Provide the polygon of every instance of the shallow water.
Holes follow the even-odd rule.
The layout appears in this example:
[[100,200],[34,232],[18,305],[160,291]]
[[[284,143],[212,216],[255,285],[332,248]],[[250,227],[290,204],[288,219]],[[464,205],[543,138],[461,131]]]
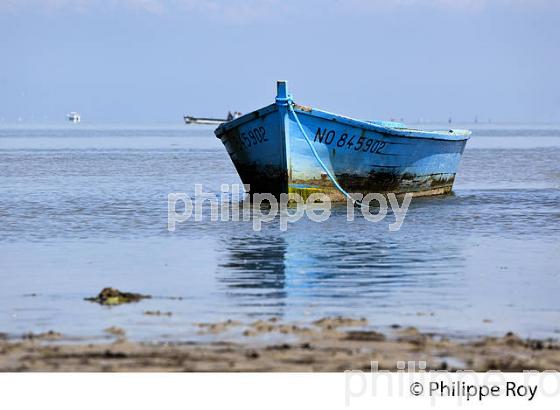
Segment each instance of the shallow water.
[[[100,338],[108,326],[122,326],[134,340],[199,338],[192,323],[232,318],[246,321],[277,316],[289,321],[305,322],[328,315],[366,317],[373,326],[383,328],[396,323],[455,336],[474,336],[514,331],[526,337],[560,337],[560,126],[510,125],[477,125],[465,152],[453,196],[414,199],[400,232],[389,232],[388,225],[394,218],[375,224],[360,217],[348,223],[344,207],[336,207],[330,219],[322,224],[303,219],[281,232],[278,220],[265,225],[260,233],[253,232],[251,222],[210,222],[207,214],[203,221],[180,224],[175,232],[167,231],[167,193],[176,192],[194,193],[194,183],[202,183],[206,192],[219,192],[220,185],[240,182],[226,152],[208,127],[168,126],[133,127],[125,126],[97,127],[81,124],[56,127],[36,126],[1,126],[0,136],[0,331],[15,335],[52,329],[75,337]],[[82,301],[107,286],[154,295],[152,299],[131,305],[108,308]],[[171,317],[143,316],[146,310],[170,311]]]

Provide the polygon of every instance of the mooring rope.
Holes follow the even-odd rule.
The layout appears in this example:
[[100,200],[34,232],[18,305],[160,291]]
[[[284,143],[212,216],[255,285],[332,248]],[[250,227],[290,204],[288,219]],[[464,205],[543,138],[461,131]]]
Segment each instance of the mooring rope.
[[343,189],[324,163],[320,158],[312,142],[307,135],[293,107],[293,101],[288,101],[288,110],[292,113],[301,132],[308,144],[313,154],[318,162],[334,185],[344,196],[352,201],[354,205],[358,205],[361,206],[361,201],[355,200],[347,191]]

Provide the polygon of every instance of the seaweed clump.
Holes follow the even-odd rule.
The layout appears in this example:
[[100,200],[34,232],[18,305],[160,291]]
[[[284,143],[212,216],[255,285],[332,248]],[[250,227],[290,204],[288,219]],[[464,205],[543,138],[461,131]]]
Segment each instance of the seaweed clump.
[[85,300],[103,305],[110,306],[120,305],[121,304],[138,302],[143,299],[151,298],[151,295],[144,295],[136,293],[126,292],[122,292],[117,289],[107,287],[103,289],[96,297],[85,298]]

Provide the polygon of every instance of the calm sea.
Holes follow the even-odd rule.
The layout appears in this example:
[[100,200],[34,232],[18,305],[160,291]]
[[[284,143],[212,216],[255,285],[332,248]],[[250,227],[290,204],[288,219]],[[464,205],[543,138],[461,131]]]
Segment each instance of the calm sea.
[[[93,126],[82,124],[58,126],[0,126],[0,331],[13,335],[53,330],[77,337],[100,338],[108,326],[122,326],[131,338],[142,340],[185,340],[198,337],[193,323],[231,319],[247,321],[274,316],[290,321],[306,323],[323,316],[338,315],[367,318],[372,326],[383,329],[393,324],[417,326],[421,329],[459,337],[498,334],[513,331],[527,337],[560,337],[560,126],[526,125],[464,125],[475,130],[466,148],[453,196],[414,199],[400,232],[389,232],[386,221],[375,224],[359,218],[348,224],[344,208],[335,210],[330,220],[320,224],[304,219],[280,232],[278,220],[264,226],[260,233],[253,232],[251,222],[190,222],[179,225],[173,234],[167,231],[167,195],[171,192],[194,193],[194,183],[203,184],[206,192],[219,192],[220,185],[240,182],[226,152],[209,127],[186,126]],[[153,295],[153,299],[109,309],[83,300],[107,286]],[[173,313],[169,318],[143,315],[147,309]]]

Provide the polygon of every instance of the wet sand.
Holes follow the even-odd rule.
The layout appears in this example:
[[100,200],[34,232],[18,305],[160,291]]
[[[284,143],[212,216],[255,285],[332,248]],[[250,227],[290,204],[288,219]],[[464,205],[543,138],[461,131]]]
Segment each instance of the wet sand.
[[512,333],[499,337],[484,337],[467,341],[453,340],[441,335],[423,333],[413,327],[403,328],[395,325],[389,332],[381,333],[369,326],[365,319],[338,318],[323,318],[306,326],[282,322],[275,319],[245,323],[233,321],[197,324],[200,332],[212,338],[207,342],[142,343],[126,340],[126,329],[114,328],[105,329],[112,339],[107,343],[88,343],[77,341],[54,331],[42,334],[28,334],[16,339],[0,334],[0,371],[130,371],[134,372],[153,371],[206,371],[235,372],[239,371],[338,372],[349,370],[371,371],[371,361],[377,361],[379,369],[397,370],[397,362],[426,361],[426,369],[487,371],[560,370],[560,342],[556,340],[542,340],[522,339]]

